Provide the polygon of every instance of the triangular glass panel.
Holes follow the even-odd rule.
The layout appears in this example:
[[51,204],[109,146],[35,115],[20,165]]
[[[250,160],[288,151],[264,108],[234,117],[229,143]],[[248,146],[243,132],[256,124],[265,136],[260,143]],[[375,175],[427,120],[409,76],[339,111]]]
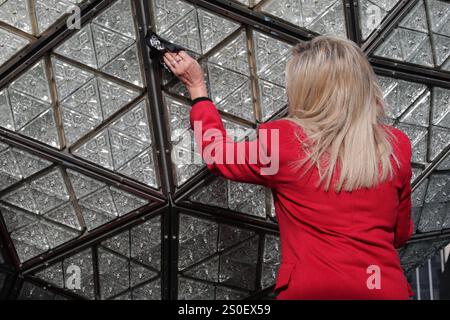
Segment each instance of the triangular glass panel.
[[128,230],[126,231],[121,233],[117,235],[107,239],[101,243],[102,246],[119,254],[125,257],[129,258],[130,256],[130,234]]
[[66,141],[68,145],[72,145],[82,137],[95,128],[101,121],[97,119],[93,119],[80,113],[74,111],[68,108],[61,107],[61,112],[65,135]]
[[123,166],[117,170],[119,174],[120,173],[131,178],[150,186],[156,188],[159,186],[156,176],[157,174],[155,170],[155,164],[151,147],[140,154],[136,157],[132,159]]
[[68,108],[78,113],[84,114],[93,120],[102,120],[102,112],[101,108],[97,82],[96,79],[91,79],[66,98],[61,102],[61,107]]
[[230,181],[229,193],[228,196],[230,209],[239,212],[264,218],[266,217],[266,203],[265,188],[261,186],[239,183]]
[[266,121],[276,113],[286,106],[287,104],[286,90],[284,88],[272,83],[262,80],[260,80],[261,107],[263,121]]
[[217,250],[218,228],[217,224],[211,221],[185,215],[180,215],[179,220],[179,257],[178,266],[180,270],[185,268],[200,260],[204,259],[218,251]]
[[109,131],[114,168],[118,169],[135,157],[148,147],[148,146],[139,141],[134,138],[111,129]]
[[136,36],[134,24],[134,18],[131,9],[131,5],[130,0],[118,0],[112,5],[102,13],[94,19],[94,23],[101,25],[105,27],[135,40]]
[[211,89],[211,94],[214,102],[218,103],[228,96],[247,81],[247,77],[238,73],[234,72],[213,64],[209,62],[208,67],[209,81]]
[[336,2],[336,0],[318,0],[312,1],[304,0],[300,0],[302,7],[303,25],[307,26],[314,22],[320,17],[325,15],[327,11],[331,9]]
[[276,278],[281,258],[280,252],[281,250],[280,238],[276,236],[270,235],[266,235],[264,242],[264,249],[262,267],[261,282],[261,286],[264,288],[268,287],[272,285],[276,282]]
[[112,186],[110,189],[113,200],[119,216],[125,215],[148,204],[148,201],[144,200],[144,199],[123,191]]
[[157,273],[135,262],[131,261],[130,264],[130,283],[131,287],[134,287],[143,283],[149,280],[157,275]]
[[31,188],[26,185],[24,185],[19,188],[8,193],[2,196],[1,200],[5,202],[34,213],[38,213],[37,205],[33,196]]
[[291,46],[281,41],[254,30],[253,36],[254,40],[254,44],[256,59],[256,66],[258,75],[259,75],[268,68],[275,64],[279,61],[280,57],[284,57],[290,50]]
[[70,203],[65,203],[65,204],[50,211],[45,214],[45,217],[51,220],[77,230],[81,231],[81,229],[76,213],[72,204]]
[[450,90],[438,87],[434,87],[433,92],[433,104],[432,119],[432,123],[439,126],[444,127],[450,128]]
[[196,191],[190,198],[191,201],[200,203],[212,206],[215,206],[223,208],[228,208],[228,196],[227,198],[228,190],[228,181],[220,177],[215,179],[210,183]]
[[430,14],[431,26],[432,32],[450,37],[450,26],[449,22],[450,14],[450,6],[447,1],[435,0],[427,1]]
[[89,80],[95,76],[91,73],[86,71],[67,63],[56,58],[52,58],[52,62],[54,73],[59,99],[62,100],[79,88],[89,81]]
[[106,64],[134,43],[134,40],[128,37],[122,35],[111,30],[96,24],[91,25],[93,35],[95,48],[95,52],[97,59],[99,68],[103,67]]
[[431,129],[431,133],[430,160],[434,160],[449,144],[450,146],[450,129],[446,128],[441,128],[436,126],[432,126]]
[[190,129],[190,118],[189,120],[190,107],[186,104],[171,97],[167,95],[164,95],[165,104],[168,110],[169,115],[171,138],[172,142],[179,140],[180,137],[183,136],[186,131]]
[[432,52],[430,39],[428,36],[420,45],[416,52],[413,55],[408,58],[407,62],[410,62],[415,64],[419,64],[425,66],[433,67],[434,65],[433,54]]
[[270,0],[266,2],[261,6],[261,11],[283,19],[295,25],[301,26],[303,23],[302,17],[301,2],[300,0]]
[[261,72],[259,76],[260,78],[284,87],[286,82],[285,78],[285,74],[286,66],[289,58],[290,57],[287,56],[283,57],[279,57],[279,61],[269,67],[263,72]]
[[241,31],[237,37],[209,58],[209,62],[212,62],[220,66],[234,71],[246,75],[250,75],[249,68],[248,56],[247,45],[247,39],[246,35],[244,31]]
[[147,106],[146,101],[142,101],[136,106],[122,115],[120,119],[111,124],[110,129],[121,133],[134,138],[145,144],[151,144],[151,138],[148,124],[147,111]]
[[17,161],[17,163],[23,177],[24,178],[28,177],[50,166],[51,162],[43,159],[24,151],[17,149],[13,149],[13,153],[15,154],[15,158]]
[[35,119],[33,120],[20,130],[20,133],[34,139],[51,146],[56,148],[60,148],[60,144],[56,127],[53,111],[49,109]]
[[103,300],[116,295],[124,291],[130,287],[130,276],[129,263],[126,259],[107,251],[98,248],[99,272],[100,289]]
[[405,123],[422,126],[426,127],[429,125],[430,105],[430,92],[427,92],[427,94],[419,99],[402,117],[400,121]]
[[161,300],[161,278],[141,286],[132,289],[132,299],[135,300]]
[[19,258],[23,262],[28,260],[49,250],[50,248],[49,244],[47,243],[47,239],[44,232],[41,227],[40,223],[35,223],[27,226],[11,233],[11,238]]
[[247,240],[255,235],[255,232],[253,231],[225,224],[220,224],[219,228],[218,251],[224,251],[242,242]]
[[438,231],[442,229],[443,224],[445,216],[444,210],[445,210],[445,203],[432,203],[430,204],[426,204],[422,209],[420,219],[417,228],[418,232],[427,232]]
[[399,29],[394,29],[388,36],[386,40],[376,49],[375,53],[377,56],[384,57],[396,60],[402,60],[403,56],[402,47],[400,46],[401,40],[401,33]]
[[11,130],[15,130],[14,120],[12,114],[7,90],[3,90],[1,91],[0,92],[0,126],[6,129]]
[[413,150],[412,155],[412,162],[427,162],[428,136],[428,132],[427,128],[416,126],[404,124],[400,124],[396,126],[401,130],[408,136],[411,141],[412,146]]
[[77,199],[81,199],[83,197],[96,191],[105,186],[104,183],[75,171],[71,170],[67,170],[67,173],[70,179],[71,184],[74,191],[76,195]]
[[74,60],[80,63],[85,64],[96,69],[97,63],[91,29],[91,25],[87,25],[77,32],[62,44],[55,49],[55,52],[70,59]]
[[124,80],[137,86],[143,86],[140,64],[137,51],[136,45],[132,45],[122,53],[102,68],[102,72],[103,71],[116,77]]
[[228,36],[238,29],[240,25],[232,21],[204,10],[198,8],[198,18],[199,22],[203,54],[205,54]]
[[161,36],[164,38],[198,54],[202,54],[202,49],[200,37],[200,30],[199,28],[197,14],[195,10],[193,10],[180,20],[171,27],[162,33]]
[[106,119],[136,98],[139,94],[139,92],[132,89],[126,88],[118,84],[102,78],[97,78],[104,118]]
[[131,257],[141,263],[157,270],[161,270],[161,220],[160,215],[151,219],[142,224],[131,229]]
[[22,176],[17,164],[15,157],[11,149],[7,149],[0,152],[0,190],[3,190],[14,184],[22,179]]
[[177,141],[173,143],[172,151],[171,155],[173,164],[174,165],[177,179],[177,185],[181,185],[183,184],[196,174],[204,167],[202,158],[198,152],[198,148],[195,142],[194,135],[192,130],[190,130],[181,135]]
[[50,249],[56,248],[57,247],[77,237],[79,233],[70,229],[65,228],[56,224],[48,222],[42,222],[41,225],[47,239]]
[[5,223],[6,229],[7,227],[8,232],[12,232],[26,226],[37,222],[38,220],[37,216],[31,213],[24,210],[19,209],[3,203],[1,203],[0,206],[1,213]]
[[242,86],[232,93],[226,98],[217,104],[217,108],[225,112],[246,120],[253,122],[255,121],[255,116],[253,106],[253,98],[251,85],[250,81],[246,81]]
[[104,130],[93,137],[77,149],[73,151],[73,154],[79,157],[101,166],[111,170],[113,170],[113,161],[112,156],[111,145],[108,130]]
[[38,27],[40,34],[46,30],[52,25],[61,17],[65,14],[70,7],[75,3],[78,3],[78,0],[35,0],[35,8]]
[[28,44],[29,42],[28,40],[5,30],[0,27],[0,43],[4,44],[0,55],[0,66],[2,65]]
[[215,285],[207,283],[203,281],[196,281],[186,278],[179,276],[178,279],[178,297],[177,295],[178,300],[208,300],[215,296]]
[[111,190],[107,187],[105,187],[88,195],[79,200],[80,206],[88,208],[101,212],[111,217],[112,219],[118,216],[118,215],[112,195]]
[[212,259],[202,263],[188,270],[183,272],[184,275],[188,276],[202,280],[214,282],[218,282],[219,278],[218,279],[219,267],[219,257],[214,257]]
[[447,60],[450,56],[450,37],[438,35],[439,34],[433,34],[433,41],[434,47],[436,54],[436,61],[437,65],[442,66]]
[[403,56],[403,60],[409,61],[411,57],[415,55],[418,51],[422,44],[424,42],[428,39],[428,35],[424,33],[406,29],[400,28],[401,35],[400,37],[402,49]]
[[245,289],[254,290],[256,273],[259,242],[258,237],[255,237],[234,248],[230,251],[225,252],[224,254],[220,256],[220,263],[219,282],[224,284],[231,285]]
[[11,107],[15,121],[15,125],[18,130],[22,128],[32,120],[49,108],[50,104],[47,103],[32,97],[11,89],[8,89]]
[[450,176],[443,174],[433,174],[429,180],[425,201],[426,203],[430,203],[434,202],[443,203],[450,201]]
[[376,1],[372,2],[368,0],[359,0],[359,9],[360,19],[361,33],[363,40],[366,40],[375,29],[379,28],[381,23],[388,13],[385,9],[383,9]]
[[194,10],[194,7],[184,1],[174,0],[157,0],[151,2],[153,6],[153,11],[155,16],[156,32],[160,33],[166,30],[183,17],[187,15],[188,12]]
[[401,27],[426,33],[428,33],[428,25],[426,13],[424,4],[422,0],[420,0],[416,5],[401,22],[399,25]]
[[[312,23],[306,25],[307,28],[320,34],[331,34],[346,37],[346,24],[344,10],[344,5],[340,0],[336,1],[332,7],[331,7],[316,20]],[[309,17],[305,17],[304,20],[307,21]]]
[[64,200],[69,200],[69,196],[66,187],[61,171],[59,169],[55,169],[50,172],[45,174],[45,175],[34,180],[30,184],[31,187],[37,190],[39,190],[47,194],[52,195]]
[[41,60],[20,76],[14,81],[10,84],[9,88],[16,90],[40,100],[46,102],[51,102],[48,79],[46,73],[44,60]]
[[413,104],[420,95],[426,90],[426,86],[422,84],[391,78],[385,77],[380,77],[379,79],[380,85],[383,91],[386,104],[388,105],[387,115],[392,118],[396,118],[400,116],[409,106]]
[[32,33],[31,23],[30,18],[30,13],[29,2],[25,0],[8,0],[6,1],[0,1],[0,21],[4,22],[17,28],[23,31],[28,33]]
[[36,276],[44,281],[53,285],[60,288],[63,288],[65,284],[64,283],[63,271],[61,262],[58,262],[58,263],[51,265],[43,270],[36,273],[35,276]]

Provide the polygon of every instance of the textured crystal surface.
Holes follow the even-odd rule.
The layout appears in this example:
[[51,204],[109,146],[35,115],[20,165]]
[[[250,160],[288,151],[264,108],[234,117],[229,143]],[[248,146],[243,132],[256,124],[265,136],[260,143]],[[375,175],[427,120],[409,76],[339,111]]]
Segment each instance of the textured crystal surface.
[[344,11],[344,7],[342,1],[336,0],[318,0],[314,1],[306,0],[268,0],[261,6],[259,10],[280,19],[288,22],[297,26],[305,28],[321,34],[332,34],[342,36],[346,35]]
[[[101,225],[118,216],[124,215],[147,204],[148,201],[77,172],[60,167],[51,167],[52,163],[31,153],[6,145],[1,145],[0,158],[1,167],[0,176],[0,190],[5,190],[0,197],[0,210],[20,260],[23,262],[71,240],[80,235],[85,224],[89,230]],[[72,189],[75,193],[71,198],[70,194]]]
[[379,56],[425,66],[447,68],[447,61],[450,54],[449,48],[450,42],[450,5],[447,1],[433,0],[428,1],[420,0],[400,22],[397,28],[392,31],[387,38],[378,48],[375,53]]

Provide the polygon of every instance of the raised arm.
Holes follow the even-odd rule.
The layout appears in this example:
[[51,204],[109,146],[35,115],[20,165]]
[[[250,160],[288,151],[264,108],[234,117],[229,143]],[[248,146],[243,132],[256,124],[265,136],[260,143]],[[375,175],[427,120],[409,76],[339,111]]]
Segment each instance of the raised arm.
[[279,168],[279,129],[270,124],[264,124],[259,127],[257,133],[257,138],[251,141],[236,142],[227,135],[218,111],[212,102],[207,96],[207,91],[203,75],[203,71],[199,64],[184,51],[177,54],[167,53],[164,58],[166,63],[174,74],[184,83],[190,94],[193,102],[191,113],[191,124],[200,153],[210,170],[231,180],[264,185],[268,187],[272,187]]
[[194,102],[191,112],[191,126],[194,131],[196,141],[204,160],[211,171],[232,180],[244,182],[264,185],[268,187],[273,187],[276,180],[279,169],[279,156],[280,152],[279,147],[279,129],[270,124],[264,124],[259,126],[256,139],[249,141],[244,140],[240,142],[235,142],[228,136],[224,127],[218,111],[212,102],[208,99],[201,99]]

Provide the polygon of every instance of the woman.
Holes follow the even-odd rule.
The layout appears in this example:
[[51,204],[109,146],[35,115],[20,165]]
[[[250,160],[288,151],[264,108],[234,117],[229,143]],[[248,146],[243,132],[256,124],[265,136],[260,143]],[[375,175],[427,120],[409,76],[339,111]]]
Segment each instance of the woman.
[[[277,299],[409,299],[412,291],[403,273],[396,249],[404,245],[412,234],[411,207],[411,145],[406,135],[397,129],[381,124],[384,113],[383,95],[377,83],[376,76],[364,54],[356,44],[345,39],[323,36],[296,46],[286,69],[286,82],[289,105],[289,117],[259,125],[259,139],[235,143],[227,137],[218,111],[208,98],[202,70],[198,63],[184,52],[165,54],[165,62],[187,87],[192,98],[191,125],[195,126],[197,143],[203,148],[203,156],[210,170],[232,180],[263,185],[272,189],[280,232],[282,257],[275,288]],[[276,159],[279,169],[273,175],[263,172],[270,164],[261,152],[257,161],[251,161],[255,147],[267,152],[271,159]],[[231,153],[233,161],[219,161],[226,158]]]

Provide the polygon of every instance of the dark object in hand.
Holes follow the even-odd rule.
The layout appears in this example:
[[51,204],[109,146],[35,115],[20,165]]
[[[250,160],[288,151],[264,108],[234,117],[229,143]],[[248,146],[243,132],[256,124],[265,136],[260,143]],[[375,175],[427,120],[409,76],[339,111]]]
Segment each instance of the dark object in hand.
[[167,65],[165,63],[163,58],[165,53],[169,52],[173,53],[177,53],[186,49],[178,45],[172,43],[160,37],[155,33],[150,31],[147,35],[145,39],[146,44],[150,49],[150,55],[151,59],[158,59],[161,64],[165,67],[165,69],[171,72]]

